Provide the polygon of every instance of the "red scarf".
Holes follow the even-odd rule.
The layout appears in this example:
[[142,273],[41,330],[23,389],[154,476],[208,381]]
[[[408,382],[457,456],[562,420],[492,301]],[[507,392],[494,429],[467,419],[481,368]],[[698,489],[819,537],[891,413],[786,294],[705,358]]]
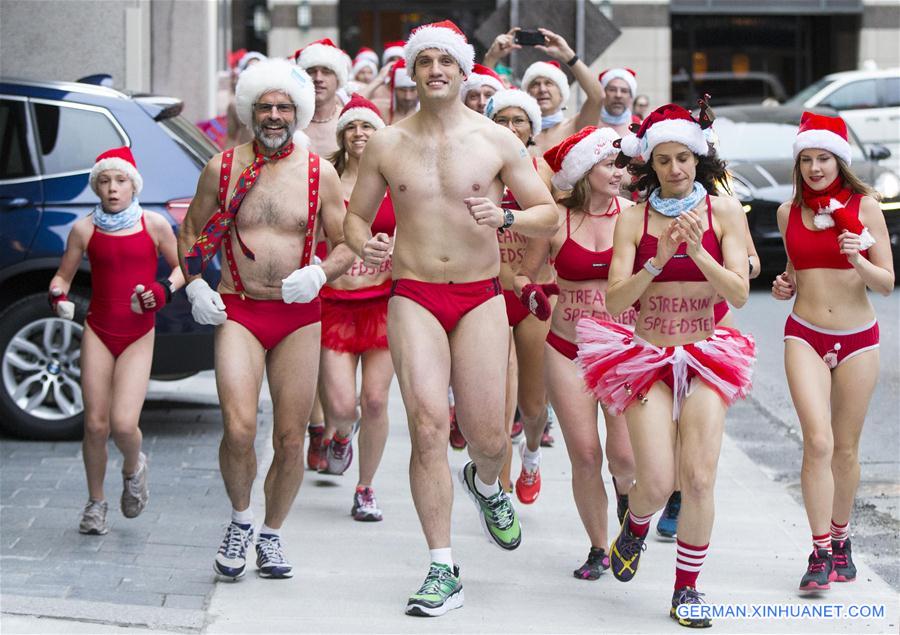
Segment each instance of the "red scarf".
[[858,217],[850,213],[845,207],[854,193],[846,187],[840,175],[829,186],[822,190],[814,190],[804,180],[802,184],[802,202],[815,213],[814,222],[815,226],[820,229],[835,227],[838,235],[844,230],[862,236],[864,231],[868,233]]
[[201,274],[220,248],[223,238],[234,224],[237,240],[245,256],[251,260],[255,260],[255,255],[241,240],[235,223],[237,214],[244,198],[258,179],[262,166],[285,158],[293,152],[294,146],[292,141],[284,148],[270,156],[262,154],[256,141],[253,144],[254,160],[240,174],[231,200],[226,208],[227,191],[220,193],[221,199],[220,208],[207,222],[185,259],[189,275]]

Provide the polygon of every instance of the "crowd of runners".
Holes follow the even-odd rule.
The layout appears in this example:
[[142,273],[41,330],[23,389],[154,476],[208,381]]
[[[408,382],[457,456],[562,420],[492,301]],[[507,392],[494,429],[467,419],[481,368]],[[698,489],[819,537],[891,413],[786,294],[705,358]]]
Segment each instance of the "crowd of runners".
[[[741,206],[728,190],[727,165],[716,154],[713,113],[703,100],[696,115],[672,103],[651,111],[633,70],[612,67],[596,76],[562,37],[544,28],[537,49],[548,58],[528,66],[517,88],[501,61],[518,46],[515,30],[497,36],[481,63],[457,25],[447,21],[416,27],[405,41],[385,43],[381,56],[362,48],[354,59],[325,38],[283,59],[248,52],[238,61],[227,148],[206,164],[177,240],[164,217],[140,208],[141,174],[127,146],[100,154],[89,180],[100,201],[92,214],[75,223],[48,298],[55,314],[72,320],[75,309],[66,294],[83,255],[91,262],[93,294],[82,340],[81,370],[86,412],[83,451],[89,498],[79,525],[83,534],[108,532],[104,479],[109,436],[123,455],[122,514],[136,518],[149,502],[148,465],[138,424],[152,362],[155,314],[184,286],[197,323],[215,325],[215,373],[224,426],[218,461],[233,512],[213,565],[222,578],[241,579],[254,546],[258,575],[269,579],[294,575],[280,533],[307,469],[337,476],[359,466],[350,515],[357,521],[383,520],[375,493],[378,467],[388,442],[388,394],[396,374],[411,437],[410,490],[429,552],[425,580],[406,602],[408,615],[436,616],[463,605],[463,582],[451,543],[452,480],[447,445],[469,454],[458,476],[490,541],[512,551],[524,540],[514,503],[540,506],[542,448],[552,447],[551,421],[559,426],[571,464],[573,497],[585,531],[587,555],[574,577],[596,581],[607,569],[621,582],[634,578],[657,511],[656,535],[677,542],[671,616],[685,627],[709,627],[709,619],[684,616],[678,606],[703,603],[697,580],[710,546],[717,465],[728,406],[749,393],[756,353],[753,337],[736,329],[731,309],[743,306],[760,265]],[[777,212],[790,264],[772,285],[775,298],[795,301],[785,329],[784,367],[804,436],[801,482],[814,547],[799,588],[818,591],[855,578],[848,528],[859,476],[858,442],[878,371],[878,327],[866,289],[891,294],[894,281],[890,243],[875,192],[852,173],[846,126],[839,118],[805,113],[794,144],[794,195]],[[274,405],[273,460],[265,479],[265,517],[258,524],[251,510],[258,400],[265,373]],[[566,66],[584,95],[580,108],[572,110]],[[202,275],[217,254],[222,277],[214,289]],[[611,497],[620,530],[607,534]],[[172,273],[157,280],[158,257],[163,256]]]

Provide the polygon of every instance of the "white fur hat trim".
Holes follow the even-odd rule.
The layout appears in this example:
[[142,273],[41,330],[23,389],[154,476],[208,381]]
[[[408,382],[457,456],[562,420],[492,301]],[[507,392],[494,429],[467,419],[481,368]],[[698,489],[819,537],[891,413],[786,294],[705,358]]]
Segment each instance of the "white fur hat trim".
[[540,107],[535,99],[522,90],[516,89],[504,89],[497,92],[491,97],[485,109],[485,115],[493,120],[501,111],[507,108],[514,107],[522,109],[528,117],[531,125],[532,135],[537,135],[541,130],[541,114]]
[[392,46],[387,48],[383,51],[382,58],[382,64],[386,64],[388,59],[395,57],[404,57],[404,47],[400,46]]
[[143,181],[141,176],[133,164],[127,161],[116,157],[110,157],[101,160],[94,164],[90,172],[89,181],[91,188],[95,194],[99,194],[97,190],[97,181],[101,173],[107,170],[116,170],[125,173],[133,183],[135,196],[141,192],[143,185]]
[[669,119],[655,123],[647,129],[643,138],[630,134],[623,138],[620,145],[623,153],[630,157],[635,158],[639,157],[646,161],[650,158],[654,148],[661,143],[674,142],[680,143],[686,146],[697,155],[706,156],[710,150],[707,138],[699,124],[681,119]]
[[315,110],[315,91],[311,80],[306,71],[284,59],[271,58],[259,62],[251,66],[240,75],[236,88],[235,106],[240,121],[248,127],[252,126],[253,116],[252,111],[253,105],[260,96],[268,92],[281,91],[288,95],[297,108],[296,116],[297,128],[303,130],[309,125]]
[[795,161],[802,150],[810,149],[822,149],[827,151],[842,159],[849,166],[851,163],[851,149],[849,143],[840,136],[830,131],[818,129],[820,130],[808,130],[798,134],[795,139],[793,145],[793,156]]
[[315,66],[321,66],[331,69],[337,77],[339,87],[344,87],[349,79],[352,62],[347,54],[339,48],[323,44],[315,43],[303,48],[296,60],[297,64],[305,70]]
[[522,88],[527,91],[531,83],[539,77],[543,77],[549,79],[558,86],[561,94],[563,105],[569,100],[570,94],[570,90],[567,76],[561,69],[551,64],[540,61],[534,63],[527,68],[522,79]]
[[404,47],[404,56],[409,77],[413,77],[415,60],[419,53],[428,49],[436,49],[445,51],[457,61],[464,75],[469,76],[473,70],[475,56],[474,49],[460,34],[448,28],[426,25],[418,28],[412,32]]
[[565,156],[562,162],[560,171],[554,174],[551,181],[559,190],[569,190],[573,188],[576,182],[591,170],[594,165],[613,155],[617,154],[619,150],[611,144],[620,137],[613,129],[605,127],[596,130],[574,145]]
[[492,87],[496,92],[504,89],[503,84],[495,78],[489,75],[485,75],[473,72],[466,79],[461,87],[460,96],[463,101],[469,92],[473,90],[479,89],[484,86]]
[[610,81],[614,79],[622,79],[627,83],[631,92],[631,96],[635,97],[637,93],[637,85],[635,76],[627,70],[623,68],[614,68],[606,71],[603,75],[600,81],[601,85],[605,88]]
[[342,131],[348,125],[354,121],[359,120],[370,124],[377,130],[385,127],[384,121],[375,113],[370,108],[362,107],[357,108],[352,108],[343,113],[339,118],[336,127],[337,131]]
[[377,74],[379,69],[377,63],[378,62],[373,62],[370,58],[366,57],[364,58],[359,58],[353,65],[351,73],[354,78],[361,69],[366,68],[371,68],[373,72]]

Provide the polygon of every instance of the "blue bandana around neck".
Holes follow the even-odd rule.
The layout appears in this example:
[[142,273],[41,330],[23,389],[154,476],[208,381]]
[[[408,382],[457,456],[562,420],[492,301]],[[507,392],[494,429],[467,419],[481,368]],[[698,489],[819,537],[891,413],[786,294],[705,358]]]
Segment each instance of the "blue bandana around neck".
[[621,115],[615,116],[609,113],[603,105],[601,112],[601,120],[605,123],[611,125],[619,125],[632,122],[632,112],[630,109],[626,109]]
[[686,198],[663,198],[660,196],[661,188],[654,189],[650,195],[649,201],[653,209],[668,217],[678,217],[684,212],[694,209],[707,195],[707,191],[701,183],[694,181],[692,192]]
[[541,121],[541,132],[553,126],[562,122],[564,117],[562,109],[561,109],[556,112],[552,114],[546,116],[542,116]]
[[143,212],[141,207],[137,198],[134,198],[131,204],[126,209],[113,213],[106,212],[102,209],[102,205],[97,205],[93,211],[93,223],[96,227],[105,232],[114,232],[130,228],[136,224],[140,219]]

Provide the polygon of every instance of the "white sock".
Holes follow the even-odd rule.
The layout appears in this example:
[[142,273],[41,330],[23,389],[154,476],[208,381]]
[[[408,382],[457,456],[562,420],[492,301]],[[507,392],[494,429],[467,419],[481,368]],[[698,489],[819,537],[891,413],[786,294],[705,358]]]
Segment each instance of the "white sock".
[[525,444],[522,459],[524,468],[531,473],[540,466],[541,460],[541,447],[534,451],[531,451]]
[[280,538],[280,529],[275,529],[270,527],[264,523],[263,523],[258,532],[260,535],[264,534],[269,535],[273,535]]
[[489,498],[494,495],[500,490],[499,481],[496,481],[491,484],[484,483],[476,472],[474,480],[475,488],[478,493],[485,498]]
[[445,548],[431,549],[430,554],[431,562],[447,565],[452,569],[453,563],[451,552],[451,547]]
[[239,524],[244,525],[252,525],[254,518],[252,510],[249,506],[246,510],[240,511],[233,509],[232,512],[232,521]]

